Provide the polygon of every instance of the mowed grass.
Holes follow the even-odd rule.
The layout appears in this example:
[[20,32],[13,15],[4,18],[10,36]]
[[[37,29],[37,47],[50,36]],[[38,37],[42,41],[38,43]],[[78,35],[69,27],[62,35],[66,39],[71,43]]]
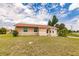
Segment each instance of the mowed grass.
[[68,34],[68,36],[70,36],[79,37],[79,33],[72,33]]
[[[24,36],[14,37],[11,35],[0,35],[0,55],[3,56],[77,56],[78,55],[79,57],[79,39],[78,38],[74,38],[60,37],[54,37],[40,36]],[[30,44],[28,43],[31,42]]]

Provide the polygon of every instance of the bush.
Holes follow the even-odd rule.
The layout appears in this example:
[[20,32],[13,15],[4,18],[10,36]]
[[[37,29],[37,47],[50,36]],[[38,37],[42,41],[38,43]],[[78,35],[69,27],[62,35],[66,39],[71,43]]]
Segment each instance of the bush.
[[58,24],[56,25],[58,34],[58,36],[66,37],[69,32],[67,28],[66,29],[65,24],[61,23],[60,25]]
[[58,31],[58,35],[61,36],[66,37],[68,32],[69,31],[65,28],[63,29]]
[[72,33],[72,31],[70,30],[68,30],[68,33]]
[[0,34],[6,34],[7,30],[5,28],[1,28],[0,30]]
[[14,30],[12,34],[13,34],[14,37],[18,36],[18,31]]

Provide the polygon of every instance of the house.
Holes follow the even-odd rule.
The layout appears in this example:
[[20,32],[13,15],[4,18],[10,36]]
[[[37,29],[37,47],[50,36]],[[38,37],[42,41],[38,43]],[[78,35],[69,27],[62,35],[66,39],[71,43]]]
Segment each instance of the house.
[[22,24],[18,23],[20,24],[16,24],[16,28],[15,28],[19,33],[19,35],[33,35],[46,36],[57,36],[57,31],[56,27],[46,26],[48,25],[43,25],[31,24]]

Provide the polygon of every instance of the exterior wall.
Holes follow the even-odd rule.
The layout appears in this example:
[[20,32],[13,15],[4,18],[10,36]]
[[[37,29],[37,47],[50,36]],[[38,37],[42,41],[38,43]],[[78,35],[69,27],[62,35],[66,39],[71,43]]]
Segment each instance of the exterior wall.
[[39,35],[42,36],[47,36],[47,29],[46,28],[44,29],[45,28],[40,28],[39,31]]
[[57,30],[55,29],[51,29],[51,31],[50,35],[53,36],[59,36],[57,34]]
[[[19,33],[19,35],[33,35],[46,36],[59,36],[57,34],[57,30],[55,29],[50,28],[48,32],[47,34],[47,29],[45,28],[40,28],[39,27],[38,32],[34,32],[34,28],[28,28],[28,32],[24,32],[23,29],[23,27],[17,27],[16,29]],[[50,31],[51,31],[51,32],[50,33]]]
[[23,28],[17,27],[14,29],[17,30],[19,32],[23,32]]
[[34,28],[28,28],[28,32],[24,32],[22,27],[20,28],[21,27],[17,27],[16,29],[19,33],[19,35],[38,35],[38,32],[34,32]]
[[38,35],[37,31],[36,33],[34,32],[33,32],[19,32],[19,35]]

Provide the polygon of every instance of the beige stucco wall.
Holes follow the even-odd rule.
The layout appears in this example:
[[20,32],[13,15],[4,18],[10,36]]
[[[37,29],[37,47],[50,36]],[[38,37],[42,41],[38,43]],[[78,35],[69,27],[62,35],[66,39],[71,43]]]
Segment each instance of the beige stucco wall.
[[51,36],[58,36],[57,31],[57,29],[55,28],[49,28],[48,30],[48,34],[46,35]]
[[14,29],[18,31],[18,32],[22,32],[23,30],[23,28],[17,27]]
[[42,36],[47,36],[47,29],[46,28],[44,29],[45,28],[40,28],[39,31],[39,35]]
[[[34,35],[47,36],[57,36],[57,30],[55,29],[50,29],[51,31],[51,33],[47,33],[47,29],[45,28],[39,28],[39,32],[34,32],[34,28],[28,28],[28,32],[23,32],[23,28],[22,27],[19,27],[15,29],[19,32],[19,35]],[[54,32],[55,33],[52,32],[53,30]]]
[[51,29],[51,31],[50,35],[53,36],[59,36],[57,34],[57,30],[55,29]]
[[41,28],[39,28],[39,32],[34,32],[34,28],[28,28],[28,32],[23,32],[23,28],[20,27],[19,29],[19,27],[17,28],[16,29],[19,33],[19,35],[35,35],[46,36],[47,34],[47,29]]
[[23,27],[17,27],[16,29],[19,33],[19,35],[38,35],[38,32],[34,32],[34,28],[28,28],[28,32],[24,32],[23,29]]
[[19,32],[19,35],[38,35],[38,33],[36,32]]

